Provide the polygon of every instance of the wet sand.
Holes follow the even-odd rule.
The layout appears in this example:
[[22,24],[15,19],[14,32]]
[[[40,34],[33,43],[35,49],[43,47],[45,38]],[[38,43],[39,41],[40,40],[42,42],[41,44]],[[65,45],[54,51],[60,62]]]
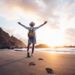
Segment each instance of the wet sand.
[[[33,56],[29,58],[26,57],[26,51],[18,51],[4,50],[0,50],[0,75],[75,75],[75,54],[62,54],[52,53],[51,55],[51,53],[40,51],[42,52],[38,51],[35,51],[35,52],[34,56]],[[46,68],[48,68],[52,69],[53,73],[49,74],[46,70]]]

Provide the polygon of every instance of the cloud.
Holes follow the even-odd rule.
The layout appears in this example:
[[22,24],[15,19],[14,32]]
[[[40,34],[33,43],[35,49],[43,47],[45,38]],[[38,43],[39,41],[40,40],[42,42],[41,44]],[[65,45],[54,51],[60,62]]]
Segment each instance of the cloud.
[[52,13],[52,9],[53,11],[56,7],[57,5],[58,7],[58,2],[56,2],[60,0],[3,0],[1,1],[0,2],[0,7],[1,5],[0,9],[1,7],[0,11],[5,12],[7,11],[8,15],[9,14],[13,11],[13,7],[17,7],[15,6],[22,8],[24,10],[29,11],[33,11],[37,13],[41,16],[43,17],[44,15],[45,17],[50,15]]
[[[39,16],[43,19],[45,20],[46,18],[49,22],[49,24],[51,27],[58,28],[62,25],[63,28],[65,26],[65,27],[72,26],[72,21],[74,24],[73,20],[75,20],[75,13],[74,15],[75,11],[75,0],[61,0],[63,1],[59,0],[1,0],[0,3],[0,16],[5,17],[7,19],[16,19],[14,18],[19,19],[17,18],[22,17],[25,15],[23,14],[28,14],[28,15],[30,14]],[[62,23],[61,21],[62,19]],[[66,26],[64,25],[68,25]]]

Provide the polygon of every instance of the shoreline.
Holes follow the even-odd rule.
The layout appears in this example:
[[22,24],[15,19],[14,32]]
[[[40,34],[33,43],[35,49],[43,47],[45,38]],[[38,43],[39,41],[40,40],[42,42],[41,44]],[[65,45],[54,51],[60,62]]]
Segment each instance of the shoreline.
[[[35,47],[35,51],[43,52],[53,54],[75,54],[75,49],[74,48],[70,50],[71,49],[68,50],[67,48],[66,51],[64,47],[64,49],[60,48],[56,49],[52,48],[54,49],[48,48],[38,48],[36,49]],[[28,49],[24,48],[22,49],[0,49],[0,51],[9,51],[7,50],[12,51],[26,51]],[[30,50],[31,52],[31,49]]]

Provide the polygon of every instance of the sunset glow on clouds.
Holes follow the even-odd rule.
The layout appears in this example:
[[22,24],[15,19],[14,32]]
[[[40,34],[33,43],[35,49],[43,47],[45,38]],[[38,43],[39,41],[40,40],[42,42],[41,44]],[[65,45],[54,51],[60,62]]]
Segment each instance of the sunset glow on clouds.
[[36,27],[37,26],[41,24],[46,20],[49,22],[44,26],[38,30],[36,31],[37,37],[37,39],[39,43],[43,43],[54,46],[63,45],[75,45],[75,0],[0,0],[0,27],[1,27],[5,30],[11,34],[9,35],[13,35],[20,39],[27,41],[27,30],[26,30],[22,27],[17,24],[18,20],[19,21],[26,25],[27,26],[29,26],[29,24],[32,20],[33,21],[36,23]]

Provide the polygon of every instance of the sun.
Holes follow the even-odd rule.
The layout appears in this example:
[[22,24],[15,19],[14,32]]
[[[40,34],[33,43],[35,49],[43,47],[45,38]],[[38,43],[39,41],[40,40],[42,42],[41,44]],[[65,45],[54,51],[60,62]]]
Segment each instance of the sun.
[[50,44],[50,46],[60,46],[64,45],[65,41],[64,43],[65,37],[64,33],[61,29],[59,30],[53,30],[53,32],[51,34],[51,38],[50,43],[47,44]]
[[[64,33],[64,30],[60,29],[58,31],[57,29],[54,30],[54,29],[49,29],[49,28],[46,28],[45,30],[43,29],[39,31],[40,33],[39,33],[39,36],[42,36],[40,38],[42,40],[41,42],[42,42],[48,45],[48,46],[50,46],[50,47],[55,47],[55,46],[63,46],[65,44],[65,33]],[[38,38],[39,38],[39,37]]]

